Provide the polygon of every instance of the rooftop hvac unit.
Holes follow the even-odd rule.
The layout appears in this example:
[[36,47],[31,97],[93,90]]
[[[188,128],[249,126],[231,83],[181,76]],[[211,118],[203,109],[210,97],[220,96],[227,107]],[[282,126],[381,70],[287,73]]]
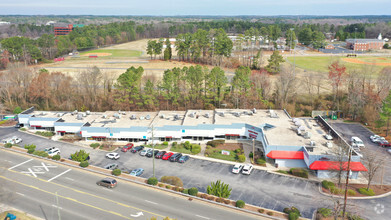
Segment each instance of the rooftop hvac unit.
[[194,118],[195,115],[192,113],[190,113],[189,116],[190,117]]
[[310,142],[310,146],[313,147],[315,146],[315,141],[311,140]]
[[302,122],[303,121],[299,120],[295,122],[296,127],[297,126],[301,126],[302,124]]
[[249,114],[247,115],[252,116],[253,114],[253,112],[251,111],[247,113]]
[[225,117],[225,113],[224,112],[220,112],[219,114],[221,117]]
[[165,117],[165,115],[163,114],[159,116],[161,117],[160,118],[164,119]]
[[140,116],[140,120],[144,120],[146,118],[144,116]]
[[90,111],[86,111],[86,114],[89,115],[92,113]]
[[130,118],[132,120],[136,120],[137,119],[136,115],[132,114]]
[[305,132],[304,137],[304,138],[309,139],[310,139],[312,135],[311,132]]
[[58,112],[57,117],[61,117],[65,114],[63,113],[59,113]]
[[82,114],[78,114],[77,116],[77,120],[82,120],[83,116]]
[[86,113],[82,113],[82,116],[85,117],[88,115]]
[[238,112],[234,112],[233,115],[237,117],[240,117],[240,113]]
[[207,114],[206,112],[205,117],[208,118],[210,117],[208,112]]
[[117,113],[116,112],[113,116],[117,119],[120,119],[121,117],[121,115]]
[[103,119],[107,118],[107,115],[102,115],[102,118],[105,118]]
[[252,113],[256,114],[257,111],[254,107],[252,110]]
[[151,119],[150,115],[147,115],[145,118],[146,120],[150,120]]
[[179,120],[179,115],[177,113],[174,117],[175,120]]

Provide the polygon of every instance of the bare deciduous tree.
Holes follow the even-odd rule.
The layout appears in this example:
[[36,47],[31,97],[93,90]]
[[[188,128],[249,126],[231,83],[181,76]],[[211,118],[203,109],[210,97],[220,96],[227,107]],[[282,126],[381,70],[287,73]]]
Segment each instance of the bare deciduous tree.
[[371,182],[379,170],[379,168],[381,168],[385,162],[386,159],[385,159],[384,155],[381,155],[368,151],[364,154],[363,161],[364,159],[364,163],[368,171],[364,174],[366,177],[368,181],[367,190],[369,190]]
[[281,71],[277,82],[276,83],[276,89],[275,94],[276,104],[278,104],[281,108],[285,107],[291,97],[293,97],[296,95],[297,83],[297,78],[292,68],[283,67]]

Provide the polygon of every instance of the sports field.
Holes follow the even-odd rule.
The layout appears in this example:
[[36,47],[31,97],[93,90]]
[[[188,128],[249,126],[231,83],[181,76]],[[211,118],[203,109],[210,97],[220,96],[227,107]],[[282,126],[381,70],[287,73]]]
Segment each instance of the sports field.
[[99,49],[95,50],[87,51],[80,53],[80,56],[88,56],[94,54],[99,56],[97,57],[137,57],[141,56],[142,52],[141,51],[122,49]]
[[364,65],[368,65],[372,66],[375,72],[378,72],[386,66],[391,66],[391,58],[387,56],[381,57],[374,56],[352,57],[346,58],[348,57],[336,56],[298,56],[294,57],[288,57],[288,62],[293,63],[295,58],[295,65],[300,68],[311,71],[322,72],[328,72],[328,67],[331,63],[335,61],[339,61],[346,66],[348,72],[351,70],[358,70],[363,69]]

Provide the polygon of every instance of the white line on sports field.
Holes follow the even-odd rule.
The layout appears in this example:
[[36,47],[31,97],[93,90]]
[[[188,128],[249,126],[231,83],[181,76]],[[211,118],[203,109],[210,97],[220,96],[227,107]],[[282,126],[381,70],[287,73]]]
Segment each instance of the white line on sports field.
[[26,196],[23,194],[18,192],[14,192],[17,194],[21,196]]
[[7,169],[9,170],[13,169],[26,163],[33,160],[34,159],[30,159],[26,161],[21,163]]
[[49,182],[61,176],[62,175],[63,175],[68,172],[72,170],[70,169],[69,169],[65,171],[50,179],[47,181]]
[[195,215],[198,217],[205,219],[210,219],[210,218],[199,215]]
[[158,203],[147,200],[145,200],[146,202],[157,205]]

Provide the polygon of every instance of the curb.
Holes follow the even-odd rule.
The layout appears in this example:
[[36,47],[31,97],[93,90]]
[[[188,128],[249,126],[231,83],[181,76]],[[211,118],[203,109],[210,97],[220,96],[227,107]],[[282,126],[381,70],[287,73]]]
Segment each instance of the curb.
[[[372,196],[356,197],[349,197],[348,195],[347,199],[350,200],[359,200],[372,199],[383,198],[391,195],[391,191],[389,192],[388,192],[384,194]],[[322,195],[335,198],[342,198],[343,200],[344,196],[334,195],[325,193],[322,191],[322,187],[323,186],[319,185],[319,191]]]
[[[11,151],[15,153],[18,153],[23,154],[27,156],[34,157],[43,160],[50,161],[54,163],[58,163],[63,165],[64,166],[69,166],[79,170],[82,170],[103,175],[112,177],[144,186],[149,187],[178,195],[183,196],[201,201],[221,206],[235,210],[240,211],[258,216],[267,217],[265,218],[280,220],[286,218],[279,218],[271,216],[261,213],[254,212],[249,210],[243,209],[225,204],[220,203],[213,201],[212,201],[195,196],[188,195],[183,193],[156,186],[150,185],[144,182],[145,181],[141,182],[123,177],[119,176],[116,176],[99,171],[86,168],[83,168],[79,166],[59,161],[54,160],[47,158],[45,158],[31,154],[29,154],[26,152],[19,151],[11,148],[5,148],[2,146],[0,146],[0,149]],[[265,210],[270,210],[270,209],[259,207]],[[279,211],[271,210],[274,212],[278,212]],[[95,167],[97,166],[90,165],[89,166]],[[137,178],[143,179],[145,178],[138,177]],[[103,169],[99,167],[98,167],[96,168]],[[124,175],[129,175],[127,174],[121,174]]]

